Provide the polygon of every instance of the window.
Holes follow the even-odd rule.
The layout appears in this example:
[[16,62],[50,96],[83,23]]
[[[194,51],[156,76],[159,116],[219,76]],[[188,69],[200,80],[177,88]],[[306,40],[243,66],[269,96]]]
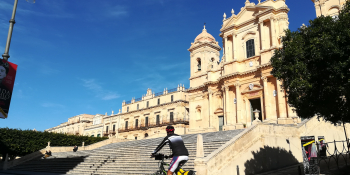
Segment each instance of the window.
[[129,112],[129,107],[127,107],[127,112]]
[[156,117],[156,125],[159,125],[160,123],[160,118],[158,114]]
[[137,111],[139,108],[139,104],[137,104]]
[[170,112],[170,122],[173,122],[174,120],[173,116],[173,112]]
[[160,105],[160,98],[158,98],[158,105]]
[[125,129],[128,129],[128,121],[125,121]]
[[147,109],[149,106],[149,101],[147,101]]
[[138,128],[138,119],[136,119],[135,122],[135,128]]
[[255,56],[254,40],[254,39],[251,39],[247,41],[246,44],[247,58],[254,56]]
[[201,59],[199,58],[197,58],[197,63],[198,71],[201,71]]
[[100,137],[100,134],[97,134],[97,137]]
[[171,102],[173,102],[173,95],[171,95]]
[[145,117],[145,126],[148,127],[148,117]]
[[115,125],[113,125],[113,131],[115,131]]
[[108,127],[110,126],[106,126],[106,133],[108,133]]

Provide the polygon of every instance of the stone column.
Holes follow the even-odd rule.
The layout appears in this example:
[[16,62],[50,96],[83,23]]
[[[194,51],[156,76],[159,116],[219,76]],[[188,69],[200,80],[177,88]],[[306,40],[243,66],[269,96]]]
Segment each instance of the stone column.
[[228,125],[227,124],[227,119],[228,121],[227,115],[228,117],[227,112],[227,105],[226,100],[227,96],[226,93],[227,95],[226,91],[226,87],[225,86],[220,90],[222,90],[223,98],[223,108],[224,122],[224,126]]
[[[280,118],[278,119],[278,123],[281,124],[289,124],[289,121],[287,121],[287,110],[285,100],[284,94],[285,96],[284,89],[281,88],[281,81],[280,81],[276,79],[277,91],[278,107],[279,114]],[[292,120],[290,122],[293,123]]]
[[209,99],[208,97],[209,101],[209,105],[208,103],[209,107],[209,126],[208,130],[209,132],[211,131],[215,131],[215,128],[213,126],[213,104],[214,106],[213,101],[213,91],[209,89],[208,88],[209,95],[208,93]]
[[271,32],[272,37],[271,35],[272,39],[272,45],[273,47],[276,46],[276,42],[275,27],[274,18],[270,18]]
[[233,56],[233,60],[237,60],[238,58],[238,53],[237,49],[238,43],[237,38],[235,32],[233,35],[233,47],[234,47],[233,51],[234,49],[233,53],[234,51]]
[[228,57],[229,59],[227,50],[228,44],[228,37],[226,36],[224,37],[225,43],[225,45],[223,53],[225,58],[225,60],[223,61],[227,62],[229,60]]
[[231,61],[236,59],[233,58],[235,58],[234,54],[235,56],[235,48],[234,37],[235,39],[234,34],[232,34],[232,47],[231,45],[232,49],[231,48],[232,52],[231,50],[232,56],[232,60]]
[[[270,117],[272,117],[270,111],[270,105],[271,107],[269,100],[270,99],[268,86],[267,85],[267,78],[268,77],[264,76],[260,78],[263,80],[264,96],[263,94],[264,100],[264,104],[266,116],[266,120],[269,121],[273,118]],[[277,120],[277,119],[278,118],[274,119]]]
[[260,21],[259,23],[260,31],[261,43],[261,47],[263,51],[265,48],[265,39],[264,35],[263,31],[264,33],[263,26],[264,28],[263,23],[263,21]]
[[243,100],[242,102],[240,88],[241,85],[238,81],[235,85],[236,89],[236,103],[237,115],[237,119],[238,123],[236,124],[236,128],[239,129],[244,128],[243,126],[242,119],[243,121],[242,115],[242,111],[241,111]]

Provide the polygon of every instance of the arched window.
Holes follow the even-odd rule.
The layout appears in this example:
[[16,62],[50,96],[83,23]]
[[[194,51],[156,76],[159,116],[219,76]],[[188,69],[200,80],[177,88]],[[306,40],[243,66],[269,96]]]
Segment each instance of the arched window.
[[171,95],[171,102],[173,102],[173,95]]
[[254,56],[255,56],[255,50],[254,43],[254,39],[251,39],[246,42],[246,46],[247,58]]
[[158,105],[160,105],[160,98],[158,98]]
[[147,109],[149,106],[149,101],[147,101]]
[[197,63],[198,71],[201,71],[201,59],[199,58],[197,58]]
[[137,111],[139,108],[139,104],[137,104]]
[[127,107],[127,112],[129,112],[129,107]]
[[197,108],[197,115],[196,113],[197,120],[200,119],[201,119],[201,109],[199,108]]

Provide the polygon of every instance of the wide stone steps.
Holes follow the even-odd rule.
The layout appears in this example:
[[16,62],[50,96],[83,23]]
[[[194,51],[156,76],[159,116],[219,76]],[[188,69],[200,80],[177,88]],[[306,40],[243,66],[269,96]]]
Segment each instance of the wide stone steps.
[[[40,172],[52,172],[66,174],[77,174],[82,175],[86,174],[103,175],[129,175],[127,174],[139,175],[152,174],[158,170],[158,160],[154,160],[154,158],[150,158],[150,155],[153,151],[164,138],[156,138],[154,139],[149,139],[109,144],[93,150],[73,152],[53,153],[53,157],[50,159],[45,159],[33,160],[13,168],[13,170],[18,170]],[[226,131],[207,133],[202,133],[204,142],[204,155],[207,156],[238,134],[244,130],[235,130],[233,131]],[[189,135],[183,135],[182,137],[189,152],[189,160],[182,169],[189,170],[194,169],[194,160],[196,155],[197,139],[197,134],[191,134]],[[170,155],[171,153],[169,146],[164,146],[160,152],[166,155]],[[169,159],[164,161],[168,163],[172,160]],[[49,160],[56,160],[56,163],[53,163]],[[166,165],[165,167],[166,171],[168,168]],[[66,159],[66,161],[58,161]]]

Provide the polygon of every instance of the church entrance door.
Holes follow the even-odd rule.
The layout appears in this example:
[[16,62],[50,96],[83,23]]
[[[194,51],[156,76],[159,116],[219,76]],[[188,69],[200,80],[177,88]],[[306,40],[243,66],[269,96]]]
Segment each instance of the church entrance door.
[[220,116],[218,117],[219,119],[219,131],[223,131],[222,130],[224,123],[224,116]]
[[259,116],[259,120],[262,121],[262,113],[261,106],[261,102],[260,98],[256,98],[258,99],[250,99],[249,102],[250,100],[250,104],[251,110],[250,108],[251,114],[251,121],[252,123],[255,119],[253,111],[257,109],[258,110],[260,111]]

